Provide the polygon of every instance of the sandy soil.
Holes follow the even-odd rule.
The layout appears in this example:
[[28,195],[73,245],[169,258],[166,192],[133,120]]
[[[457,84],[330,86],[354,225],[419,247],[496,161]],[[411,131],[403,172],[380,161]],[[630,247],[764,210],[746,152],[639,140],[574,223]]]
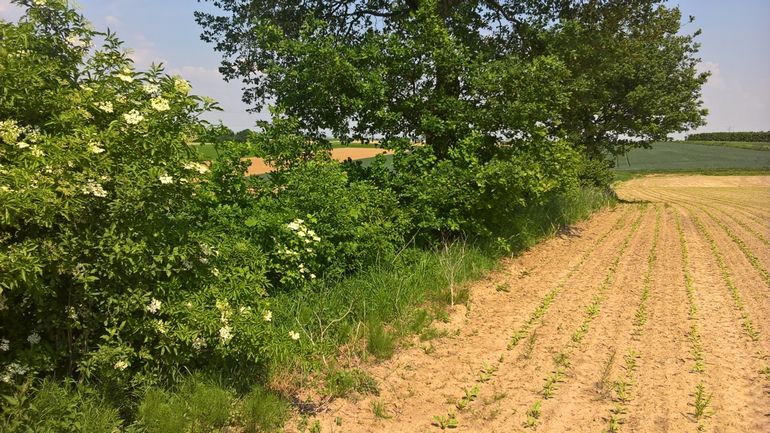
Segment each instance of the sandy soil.
[[[337,148],[332,150],[331,154],[333,159],[340,161],[344,161],[349,158],[356,160],[370,158],[382,154],[388,154],[392,152],[376,148],[352,148]],[[260,158],[255,158],[251,158],[251,164],[248,169],[247,174],[250,175],[261,175],[269,172],[273,169]]]
[[[593,432],[616,431],[641,432],[770,432],[770,372],[762,373],[770,364],[770,286],[763,275],[770,267],[770,226],[764,216],[770,214],[770,177],[658,176],[627,181],[616,189],[627,202],[601,212],[563,236],[549,239],[519,257],[503,261],[501,268],[473,286],[468,308],[460,308],[448,326],[451,336],[425,343],[415,339],[386,361],[364,367],[380,383],[380,396],[358,396],[332,401],[326,410],[309,421],[319,421],[323,432],[441,432],[436,416],[454,420],[456,432]],[[696,405],[699,384],[707,404],[699,417]],[[385,417],[374,415],[373,404],[382,405]],[[478,395],[470,401],[461,402],[466,390]],[[516,345],[510,345],[512,335],[520,336]],[[495,290],[507,284],[509,292]]]

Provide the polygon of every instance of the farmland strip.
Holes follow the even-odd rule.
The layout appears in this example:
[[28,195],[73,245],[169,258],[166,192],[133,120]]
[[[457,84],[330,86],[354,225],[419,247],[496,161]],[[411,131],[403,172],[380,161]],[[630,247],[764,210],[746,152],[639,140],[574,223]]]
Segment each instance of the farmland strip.
[[[616,404],[611,410],[608,419],[607,433],[615,433],[621,431],[621,426],[625,421],[623,417],[632,398],[631,393],[633,387],[636,382],[637,364],[638,360],[642,355],[639,350],[631,349],[624,355],[625,365],[625,373],[623,377],[613,382]],[[639,303],[635,313],[631,337],[637,339],[643,333],[645,324],[647,320],[648,301],[650,293],[653,272],[657,259],[656,252],[660,236],[661,216],[660,208],[655,206],[656,216],[652,243],[648,253],[647,266],[644,277],[643,288]]]
[[[547,400],[553,396],[559,385],[566,380],[566,370],[570,363],[570,356],[590,330],[590,323],[598,316],[602,304],[606,297],[606,292],[613,284],[620,261],[628,248],[632,237],[637,231],[645,212],[640,212],[632,224],[631,229],[624,239],[612,262],[609,266],[606,275],[596,290],[591,302],[586,308],[583,321],[574,331],[569,342],[564,347],[555,358],[555,367],[549,376],[545,378],[545,384],[540,392],[543,398]],[[532,413],[536,407],[538,414],[543,401],[537,401],[531,407],[523,426],[527,428],[533,428],[537,426],[538,420]]]
[[[690,270],[688,244],[682,227],[680,215],[676,214],[676,228],[679,235],[682,258],[682,262],[684,278],[684,282],[690,307],[689,313],[691,321],[690,331],[688,335],[691,345],[691,352],[693,359],[693,367],[692,372],[700,374],[705,372],[705,365],[701,337],[697,324],[697,311],[696,290],[693,283],[693,278]],[[705,414],[701,411],[696,411],[694,420],[698,422],[698,430],[701,431],[705,428],[703,419]],[[696,386],[696,396],[700,396],[700,398],[705,398],[705,384],[700,380]]]

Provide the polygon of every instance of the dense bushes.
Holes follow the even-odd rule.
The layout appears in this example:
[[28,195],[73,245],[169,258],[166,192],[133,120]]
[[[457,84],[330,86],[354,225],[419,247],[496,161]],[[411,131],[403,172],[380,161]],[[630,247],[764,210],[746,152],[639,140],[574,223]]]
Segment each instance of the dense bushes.
[[687,141],[725,141],[748,142],[770,142],[770,131],[754,131],[750,132],[719,132],[703,133],[689,134],[686,138]]
[[[138,431],[206,431],[235,423],[255,431],[280,425],[284,404],[274,393],[252,384],[265,380],[268,369],[312,362],[317,353],[330,353],[347,341],[367,339],[369,352],[382,357],[393,351],[394,335],[417,331],[431,320],[417,305],[443,304],[463,297],[446,289],[491,267],[494,251],[512,251],[603,204],[601,194],[581,195],[580,184],[601,183],[597,170],[581,169],[582,156],[569,144],[541,132],[499,145],[471,136],[441,159],[431,147],[404,146],[396,152],[393,168],[336,163],[322,151],[329,143],[302,136],[293,119],[279,116],[249,143],[219,143],[223,130],[199,120],[200,113],[217,108],[212,101],[189,94],[190,86],[183,78],[167,76],[159,66],[145,72],[135,70],[115,36],[91,30],[83,18],[58,0],[27,2],[28,14],[17,24],[0,22],[0,315],[0,392],[12,403],[0,413],[0,426],[14,432],[39,424],[39,431],[62,431],[61,423],[79,424],[80,431],[110,431],[130,419]],[[267,178],[244,177],[245,163],[239,158],[254,146],[280,169]],[[218,371],[242,381],[239,389],[188,377],[194,371]],[[218,143],[222,157],[213,162],[199,161],[189,145]],[[473,240],[473,247],[456,240]]]

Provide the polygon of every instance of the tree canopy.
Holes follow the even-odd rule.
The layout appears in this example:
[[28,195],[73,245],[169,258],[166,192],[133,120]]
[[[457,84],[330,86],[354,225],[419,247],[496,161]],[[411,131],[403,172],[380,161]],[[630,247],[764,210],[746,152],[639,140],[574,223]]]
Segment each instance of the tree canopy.
[[617,153],[701,124],[705,111],[701,108],[700,89],[707,76],[696,72],[697,34],[680,35],[681,12],[654,0],[621,1],[513,0],[333,0],[210,0],[222,13],[195,12],[197,21],[203,28],[202,38],[223,54],[221,70],[227,79],[241,79],[244,84],[244,100],[258,110],[266,103],[275,104],[280,112],[297,119],[303,130],[312,135],[328,129],[341,139],[376,135],[384,137],[384,146],[394,146],[398,138],[424,138],[439,158],[445,158],[464,139],[478,136],[481,148],[528,139],[536,134],[565,139],[589,154]]

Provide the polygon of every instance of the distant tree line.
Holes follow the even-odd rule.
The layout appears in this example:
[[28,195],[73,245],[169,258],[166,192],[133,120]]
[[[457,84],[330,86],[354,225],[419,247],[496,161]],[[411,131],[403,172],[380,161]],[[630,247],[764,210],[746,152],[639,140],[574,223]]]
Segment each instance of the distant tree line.
[[686,139],[689,141],[729,141],[752,142],[770,142],[770,131],[749,131],[745,132],[721,132],[699,133],[688,135]]

